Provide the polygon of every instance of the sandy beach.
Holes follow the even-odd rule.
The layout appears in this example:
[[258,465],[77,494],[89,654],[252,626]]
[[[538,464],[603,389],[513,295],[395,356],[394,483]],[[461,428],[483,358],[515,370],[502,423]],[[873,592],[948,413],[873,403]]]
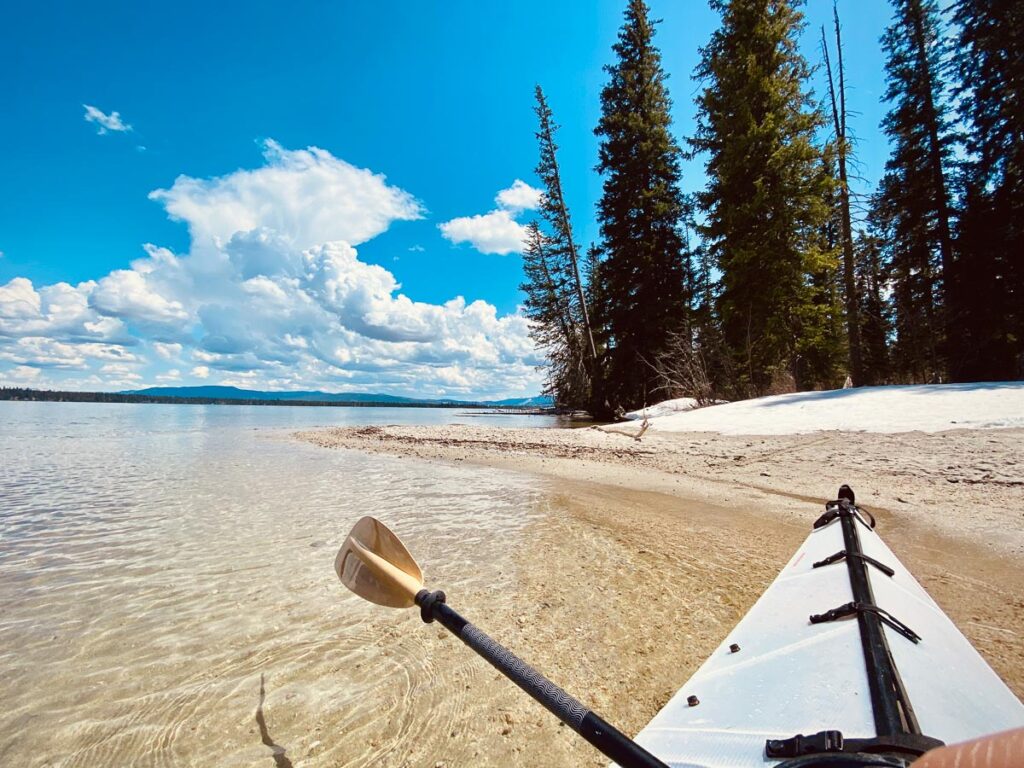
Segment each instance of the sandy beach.
[[[550,508],[516,552],[518,586],[495,595],[483,591],[461,596],[460,606],[475,621],[625,731],[636,733],[688,678],[762,592],[808,532],[823,503],[845,481],[857,490],[859,503],[875,514],[885,540],[1017,695],[1024,696],[1024,459],[1022,430],[960,430],[928,434],[813,433],[808,435],[753,437],[647,431],[637,441],[638,423],[597,429],[509,429],[457,425],[442,427],[359,427],[301,432],[297,437],[323,447],[385,454],[421,461],[478,465],[482,470],[524,472],[550,479]],[[606,761],[527,697],[485,667],[481,679],[494,679],[493,692],[468,699],[462,723],[452,733],[451,760],[434,764],[603,765]],[[436,651],[455,664],[484,665],[437,629]],[[417,765],[415,753],[393,763]]]

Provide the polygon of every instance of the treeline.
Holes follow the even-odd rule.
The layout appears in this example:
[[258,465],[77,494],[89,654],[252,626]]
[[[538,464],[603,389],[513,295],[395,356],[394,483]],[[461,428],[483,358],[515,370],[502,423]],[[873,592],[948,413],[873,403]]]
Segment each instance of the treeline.
[[[526,311],[549,362],[547,388],[559,404],[588,409],[600,418],[673,396],[693,396],[704,402],[842,385],[1014,379],[1024,372],[1024,0],[956,0],[945,14],[934,0],[893,0],[894,15],[880,43],[886,60],[888,111],[881,125],[892,146],[884,175],[875,193],[859,198],[850,191],[855,144],[847,129],[847,72],[839,16],[821,32],[821,61],[807,62],[796,43],[804,25],[799,0],[710,0],[722,22],[700,54],[696,134],[679,141],[672,131],[669,96],[652,18],[643,0],[629,0],[602,92],[597,171],[603,176],[603,193],[596,209],[601,238],[584,252],[575,240],[558,167],[554,116],[539,85],[536,92],[540,157],[536,171],[546,190],[539,221],[531,223],[524,255]],[[708,184],[694,196],[682,194],[682,160],[703,159]],[[822,66],[827,92],[819,101],[807,85],[816,66]]]
[[[449,402],[390,402],[260,399],[244,399],[201,397],[156,396],[103,392],[56,391],[19,388],[0,387],[0,401],[96,402],[101,403],[191,404],[200,405],[300,406],[333,407],[457,408],[495,409],[495,407],[477,403]],[[500,410],[521,410],[525,412],[540,412],[544,409],[530,407],[501,406]]]

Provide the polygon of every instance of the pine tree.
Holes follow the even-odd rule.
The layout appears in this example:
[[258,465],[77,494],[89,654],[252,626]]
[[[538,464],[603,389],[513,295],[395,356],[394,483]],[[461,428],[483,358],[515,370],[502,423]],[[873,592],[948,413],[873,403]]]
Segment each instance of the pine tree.
[[553,270],[548,240],[541,231],[537,221],[527,224],[526,244],[523,253],[524,282],[520,287],[526,294],[524,313],[531,321],[530,334],[547,359],[545,392],[553,396],[557,404],[576,408],[587,401],[590,386],[579,327],[574,318],[571,305],[573,287],[566,273]]
[[[793,368],[793,376],[798,389],[833,388],[842,383],[846,375],[840,368],[849,355],[843,330],[844,315],[839,298],[842,294],[838,258],[845,236],[840,186],[832,185],[826,188],[824,202],[827,214],[820,228],[816,247],[810,250],[806,277],[809,302],[798,309],[797,315],[800,325],[797,332],[796,357]],[[838,141],[827,145],[822,156],[822,175],[828,179],[834,178],[839,148]]]
[[712,0],[711,6],[722,15],[722,24],[705,48],[695,76],[706,84],[697,101],[699,110],[697,134],[691,141],[693,149],[707,155],[708,189],[699,197],[707,219],[702,229],[721,276],[718,308],[724,340],[730,351],[741,388],[750,393],[767,393],[775,381],[797,377],[800,352],[822,336],[824,317],[815,308],[817,292],[808,277],[828,269],[831,256],[822,249],[820,233],[828,214],[825,199],[832,182],[822,169],[821,153],[813,141],[822,119],[804,88],[810,71],[796,44],[803,19],[792,0]]
[[855,246],[857,291],[859,302],[860,337],[862,342],[862,355],[865,377],[861,384],[868,386],[888,383],[890,374],[890,363],[888,345],[890,330],[889,312],[883,293],[882,247],[880,239],[875,235],[860,232]]
[[601,234],[601,259],[596,273],[601,285],[596,324],[602,327],[605,350],[605,394],[610,410],[643,406],[656,386],[651,365],[672,334],[687,326],[689,302],[689,267],[679,227],[683,204],[680,188],[680,151],[670,132],[670,102],[659,50],[653,45],[654,23],[643,0],[630,0],[614,51],[618,60],[605,68],[610,78],[601,95],[602,115],[595,132],[601,139],[597,170],[604,175],[603,194],[597,207]]
[[571,220],[563,192],[554,135],[558,127],[554,121],[542,89],[538,84],[535,90],[537,104],[535,109],[539,122],[539,129],[536,135],[539,143],[540,159],[535,171],[545,186],[545,193],[541,201],[540,212],[550,228],[547,248],[549,260],[557,264],[560,271],[565,273],[572,286],[572,304],[582,334],[586,342],[585,356],[591,369],[596,363],[597,354],[581,277],[577,246],[573,238]]
[[896,374],[904,380],[940,380],[944,373],[944,277],[952,267],[951,217],[945,170],[952,142],[944,109],[944,87],[941,78],[942,43],[939,13],[936,0],[895,0],[895,17],[881,40],[886,53],[887,88],[885,99],[894,105],[881,124],[893,146],[874,204],[876,220],[884,225],[883,235],[890,274],[893,280],[896,342],[893,351]]
[[959,120],[965,127],[964,143],[967,156],[961,171],[963,207],[959,230],[957,263],[950,287],[951,352],[950,367],[953,380],[994,380],[1024,377],[1024,167],[1024,0],[958,0],[954,7],[954,22],[959,28],[959,54],[955,61],[959,83]]

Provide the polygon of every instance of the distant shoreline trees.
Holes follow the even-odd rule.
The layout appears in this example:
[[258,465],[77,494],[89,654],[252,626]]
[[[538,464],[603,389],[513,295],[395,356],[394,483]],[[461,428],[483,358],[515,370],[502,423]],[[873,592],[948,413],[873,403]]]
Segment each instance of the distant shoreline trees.
[[548,389],[560,403],[604,417],[673,396],[693,396],[702,402],[794,390],[868,384],[1012,379],[1024,375],[1024,109],[1024,0],[955,0],[945,20],[936,0],[892,0],[894,15],[880,43],[886,56],[888,114],[881,124],[892,145],[884,175],[865,212],[855,207],[849,183],[851,147],[846,121],[846,72],[838,11],[834,6],[835,60],[822,27],[822,58],[829,88],[825,102],[816,102],[807,85],[811,69],[796,45],[803,23],[800,0],[710,0],[722,21],[704,49],[694,77],[700,82],[696,133],[685,142],[706,163],[707,186],[691,198],[680,192],[682,151],[671,130],[669,97],[648,7],[642,0],[628,0],[601,99],[599,163],[604,189],[596,210],[602,238],[581,257],[573,236],[555,154],[554,125],[544,94],[537,88],[544,227],[532,224],[524,256],[526,305],[536,339],[550,359]]

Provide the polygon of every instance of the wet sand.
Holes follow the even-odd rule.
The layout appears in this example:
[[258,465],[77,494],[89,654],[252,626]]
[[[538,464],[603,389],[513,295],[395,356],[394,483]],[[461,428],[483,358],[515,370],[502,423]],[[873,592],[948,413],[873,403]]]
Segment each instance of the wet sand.
[[[510,430],[459,426],[356,428],[300,433],[301,438],[319,445],[446,463],[464,463],[543,476],[551,481],[550,509],[515,545],[515,586],[495,592],[471,590],[452,599],[458,609],[629,734],[638,731],[698,667],[778,573],[840,482],[848,482],[857,490],[860,503],[877,515],[882,536],[1018,696],[1024,695],[1024,462],[1021,430],[890,435],[829,433],[787,437],[726,437],[704,434],[645,434],[639,442],[628,435],[594,430]],[[605,765],[599,755],[442,630],[430,628],[427,646],[435,666],[450,665],[485,689],[469,691],[446,739],[433,739],[381,757],[381,765]],[[413,699],[394,725],[422,716]],[[615,425],[616,432],[636,432],[636,426]]]

